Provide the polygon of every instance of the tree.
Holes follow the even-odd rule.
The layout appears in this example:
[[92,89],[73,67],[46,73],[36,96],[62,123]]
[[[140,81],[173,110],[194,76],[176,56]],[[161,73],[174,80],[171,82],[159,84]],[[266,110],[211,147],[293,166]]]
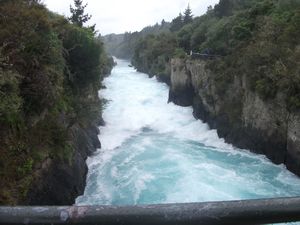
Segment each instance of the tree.
[[206,14],[212,16],[213,16],[214,10],[212,6],[211,5],[207,7],[207,11]]
[[185,24],[191,23],[193,20],[192,9],[191,11],[189,4],[188,6],[184,13],[183,22]]
[[30,5],[35,4],[41,4],[41,0],[26,0],[26,3],[27,1]]
[[178,32],[177,36],[179,47],[183,48],[187,53],[189,53],[191,49],[190,42],[191,44],[191,37],[193,33],[193,29],[192,24],[188,24],[190,25],[186,25]]
[[231,0],[220,0],[219,4],[216,5],[214,11],[215,9],[215,12],[216,16],[221,17],[219,18],[226,16],[230,16],[232,14],[233,6],[233,5]]
[[179,13],[179,15],[175,18],[172,20],[170,30],[173,32],[175,32],[181,29],[183,25],[183,17],[181,13]]
[[[79,27],[83,27],[83,24],[87,22],[87,21],[91,19],[91,15],[87,14],[84,14],[84,11],[87,5],[88,4],[83,5],[82,0],[74,0],[74,5],[75,5],[74,9],[70,4],[70,11],[72,15],[71,16],[69,19],[72,23],[78,25]],[[90,28],[94,28],[95,25],[94,25]]]

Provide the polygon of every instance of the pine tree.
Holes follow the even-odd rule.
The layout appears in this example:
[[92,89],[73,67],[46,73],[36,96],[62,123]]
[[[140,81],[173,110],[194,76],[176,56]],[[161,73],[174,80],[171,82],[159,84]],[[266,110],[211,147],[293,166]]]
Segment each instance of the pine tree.
[[191,23],[193,20],[192,9],[191,11],[189,4],[188,6],[184,13],[183,22],[185,24]]
[[74,0],[74,5],[75,5],[74,9],[70,4],[70,11],[72,15],[71,16],[69,19],[72,23],[78,25],[79,27],[83,27],[83,24],[87,22],[87,21],[91,19],[91,15],[87,14],[84,14],[84,11],[87,5],[88,4],[83,5],[82,0]]

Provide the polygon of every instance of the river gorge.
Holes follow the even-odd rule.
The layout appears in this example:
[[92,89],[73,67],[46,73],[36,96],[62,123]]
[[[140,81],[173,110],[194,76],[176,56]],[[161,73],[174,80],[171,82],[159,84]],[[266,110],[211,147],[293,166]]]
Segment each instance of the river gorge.
[[87,162],[89,169],[86,188],[84,194],[76,199],[76,205],[118,205],[193,202],[220,200],[257,199],[264,198],[296,196],[300,194],[300,179],[290,172],[282,165],[275,165],[264,156],[252,153],[247,150],[235,148],[218,137],[216,130],[210,130],[208,125],[194,118],[191,107],[180,107],[168,102],[168,85],[159,82],[154,78],[149,79],[146,74],[136,72],[133,68],[128,66],[129,61],[117,60],[117,65],[113,70],[111,75],[105,79],[103,83],[106,88],[100,91],[99,96],[107,100],[103,115],[106,125],[100,128],[101,133],[99,137],[103,146],[94,155],[88,158]]

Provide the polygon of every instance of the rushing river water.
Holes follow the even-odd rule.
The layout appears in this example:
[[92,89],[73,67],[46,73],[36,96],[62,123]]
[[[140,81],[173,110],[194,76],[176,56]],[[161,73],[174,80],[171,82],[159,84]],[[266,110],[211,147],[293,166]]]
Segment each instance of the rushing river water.
[[105,79],[104,84],[107,88],[100,91],[100,97],[109,100],[103,113],[106,126],[101,128],[100,138],[103,148],[87,160],[89,171],[84,195],[77,198],[76,205],[93,205],[98,204],[119,205],[208,201],[217,200],[230,200],[293,196],[300,195],[300,179],[288,171],[281,165],[277,166],[273,164],[263,156],[250,153],[246,150],[236,149],[219,138],[215,130],[210,130],[207,125],[193,118],[191,107],[180,107],[168,102],[168,87],[164,84],[148,78],[147,74],[139,73],[129,66],[127,61],[117,60],[118,65],[113,69],[111,76]]

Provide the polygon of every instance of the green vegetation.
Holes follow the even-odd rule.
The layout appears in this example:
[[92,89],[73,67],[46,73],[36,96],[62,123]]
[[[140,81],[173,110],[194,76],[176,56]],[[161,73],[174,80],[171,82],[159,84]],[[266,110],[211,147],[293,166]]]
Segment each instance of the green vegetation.
[[164,81],[168,82],[170,71],[170,66],[168,66],[168,63],[173,56],[174,56],[177,44],[176,38],[169,33],[163,33],[156,36],[150,35],[145,38],[141,39],[138,43],[135,49],[134,55],[132,59],[132,64],[140,71],[147,73],[151,76],[155,75],[160,79]]
[[[246,76],[251,89],[256,92],[264,99],[272,99],[280,92],[286,96],[286,100],[289,110],[299,108],[300,104],[300,19],[300,0],[222,0],[213,7],[208,7],[207,13],[199,17],[192,18],[192,13],[188,6],[183,15],[181,14],[172,21],[169,28],[158,34],[154,33],[143,36],[137,33],[138,40],[135,45],[131,44],[130,49],[134,49],[132,59],[134,65],[138,70],[155,75],[171,76],[168,72],[170,59],[177,56],[184,58],[182,51],[189,55],[190,51],[200,53],[207,53],[222,56],[216,59],[208,61],[208,66],[214,73],[220,89],[218,92],[224,94],[227,85],[232,81],[234,76]],[[125,41],[118,45],[126,45]]]
[[[75,24],[80,27],[83,27],[84,23],[85,23],[90,20],[92,16],[88,14],[84,14],[84,11],[88,4],[83,5],[82,0],[74,0],[74,3],[75,7],[70,6],[71,17],[68,19],[74,24]],[[90,27],[88,27],[94,31],[95,29],[95,25],[94,25]]]
[[167,31],[169,31],[170,25],[170,23],[168,23],[163,20],[162,19],[161,24],[156,24],[152,26],[145,27],[142,31],[138,32],[127,32],[124,34],[111,34],[104,37],[104,42],[107,50],[110,54],[115,56],[119,58],[130,59],[131,59],[134,53],[135,46],[136,46],[140,39],[149,35],[158,35]]
[[[109,73],[113,63],[106,55],[101,40],[95,36],[93,27],[86,28],[82,26],[90,17],[84,14],[84,5],[80,13],[75,9],[70,23],[66,18],[48,11],[38,0],[7,0],[0,3],[0,134],[0,204],[13,204],[22,203],[34,178],[33,174],[45,159],[49,158],[59,161],[72,162],[73,152],[73,144],[70,129],[75,122],[84,128],[99,118],[101,111],[101,103],[96,92],[100,88],[102,76]],[[74,1],[77,9],[81,7],[81,1]]]
[[71,5],[70,8],[71,14],[72,14],[70,18],[68,19],[74,24],[75,24],[80,27],[83,27],[83,24],[87,22],[87,21],[91,19],[91,16],[88,14],[84,14],[84,11],[87,5],[88,4],[82,5],[83,4],[81,0],[74,0],[74,3],[75,7],[74,9]]

